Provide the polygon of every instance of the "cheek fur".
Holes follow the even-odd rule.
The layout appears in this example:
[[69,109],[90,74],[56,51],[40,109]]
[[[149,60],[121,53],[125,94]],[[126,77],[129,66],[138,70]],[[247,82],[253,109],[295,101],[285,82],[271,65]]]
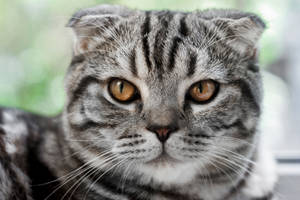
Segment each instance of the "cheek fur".
[[162,150],[162,145],[158,140],[154,134],[149,132],[150,131],[142,130],[142,129],[132,133],[125,136],[121,136],[117,141],[115,141],[112,151],[115,154],[123,158],[127,159],[131,161],[140,162],[147,162],[154,159],[161,154]]

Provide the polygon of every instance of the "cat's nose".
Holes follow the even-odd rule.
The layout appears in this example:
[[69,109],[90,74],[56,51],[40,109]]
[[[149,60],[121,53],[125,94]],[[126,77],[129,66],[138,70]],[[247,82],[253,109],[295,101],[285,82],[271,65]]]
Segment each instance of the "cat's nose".
[[178,128],[175,126],[164,126],[166,127],[160,126],[148,126],[147,129],[152,132],[156,134],[157,138],[163,143],[168,139],[171,134],[175,132]]

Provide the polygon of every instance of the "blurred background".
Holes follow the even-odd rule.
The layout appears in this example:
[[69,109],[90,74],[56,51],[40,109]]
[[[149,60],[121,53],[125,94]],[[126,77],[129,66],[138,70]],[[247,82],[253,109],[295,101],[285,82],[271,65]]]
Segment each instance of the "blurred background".
[[[270,145],[281,164],[280,173],[289,176],[288,182],[296,174],[300,175],[300,165],[291,165],[291,163],[300,163],[300,66],[298,66],[300,62],[300,0],[162,0],[85,0],[77,1],[55,0],[0,0],[0,105],[21,108],[33,112],[46,115],[55,115],[61,112],[64,102],[64,96],[63,83],[64,75],[71,59],[71,49],[72,43],[71,31],[65,25],[72,14],[80,8],[88,7],[103,3],[120,4],[133,8],[146,9],[160,9],[189,10],[213,8],[235,8],[256,13],[266,21],[267,28],[261,40],[261,55],[260,60],[263,73],[265,93],[264,104],[264,112],[261,127],[267,145]],[[300,186],[300,180],[297,185]],[[285,199],[294,199],[290,197]]]

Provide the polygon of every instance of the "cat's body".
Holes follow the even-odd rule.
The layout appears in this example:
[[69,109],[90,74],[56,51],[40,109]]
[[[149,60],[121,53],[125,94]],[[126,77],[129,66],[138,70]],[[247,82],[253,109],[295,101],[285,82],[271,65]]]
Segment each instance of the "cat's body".
[[[259,142],[258,122],[261,110],[261,84],[259,70],[256,65],[256,44],[264,28],[263,22],[253,15],[236,11],[218,10],[190,13],[163,11],[138,11],[116,6],[102,6],[80,11],[73,16],[68,25],[74,29],[76,37],[74,48],[74,57],[66,78],[67,102],[63,114],[56,118],[44,118],[13,109],[0,109],[0,199],[51,199],[124,200],[171,200],[175,199],[196,200],[239,200],[272,199],[276,178],[273,169],[273,162]],[[123,102],[114,98],[109,88],[116,78],[122,85],[119,92],[135,90],[135,100]],[[201,95],[210,90],[214,92],[207,101],[195,102],[193,85],[201,82]],[[207,90],[203,89],[205,82]]]

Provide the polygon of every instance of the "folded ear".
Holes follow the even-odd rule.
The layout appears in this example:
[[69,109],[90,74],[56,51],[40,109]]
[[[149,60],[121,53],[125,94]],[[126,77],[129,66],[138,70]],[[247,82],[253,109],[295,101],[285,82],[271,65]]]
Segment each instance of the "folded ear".
[[226,38],[225,40],[228,45],[242,54],[249,53],[253,53],[257,47],[260,38],[266,26],[262,20],[257,16],[253,14],[249,13],[245,13],[234,11],[231,14],[228,10],[225,14],[217,16],[217,18],[211,19],[220,31],[223,32]]
[[71,27],[75,33],[74,42],[74,46],[73,51],[75,55],[83,53],[92,50],[101,40],[101,34],[104,34],[106,30],[113,26],[121,19],[130,15],[131,11],[126,8],[121,6],[107,5],[102,5],[94,7],[80,10],[75,13],[68,22],[67,27]]

